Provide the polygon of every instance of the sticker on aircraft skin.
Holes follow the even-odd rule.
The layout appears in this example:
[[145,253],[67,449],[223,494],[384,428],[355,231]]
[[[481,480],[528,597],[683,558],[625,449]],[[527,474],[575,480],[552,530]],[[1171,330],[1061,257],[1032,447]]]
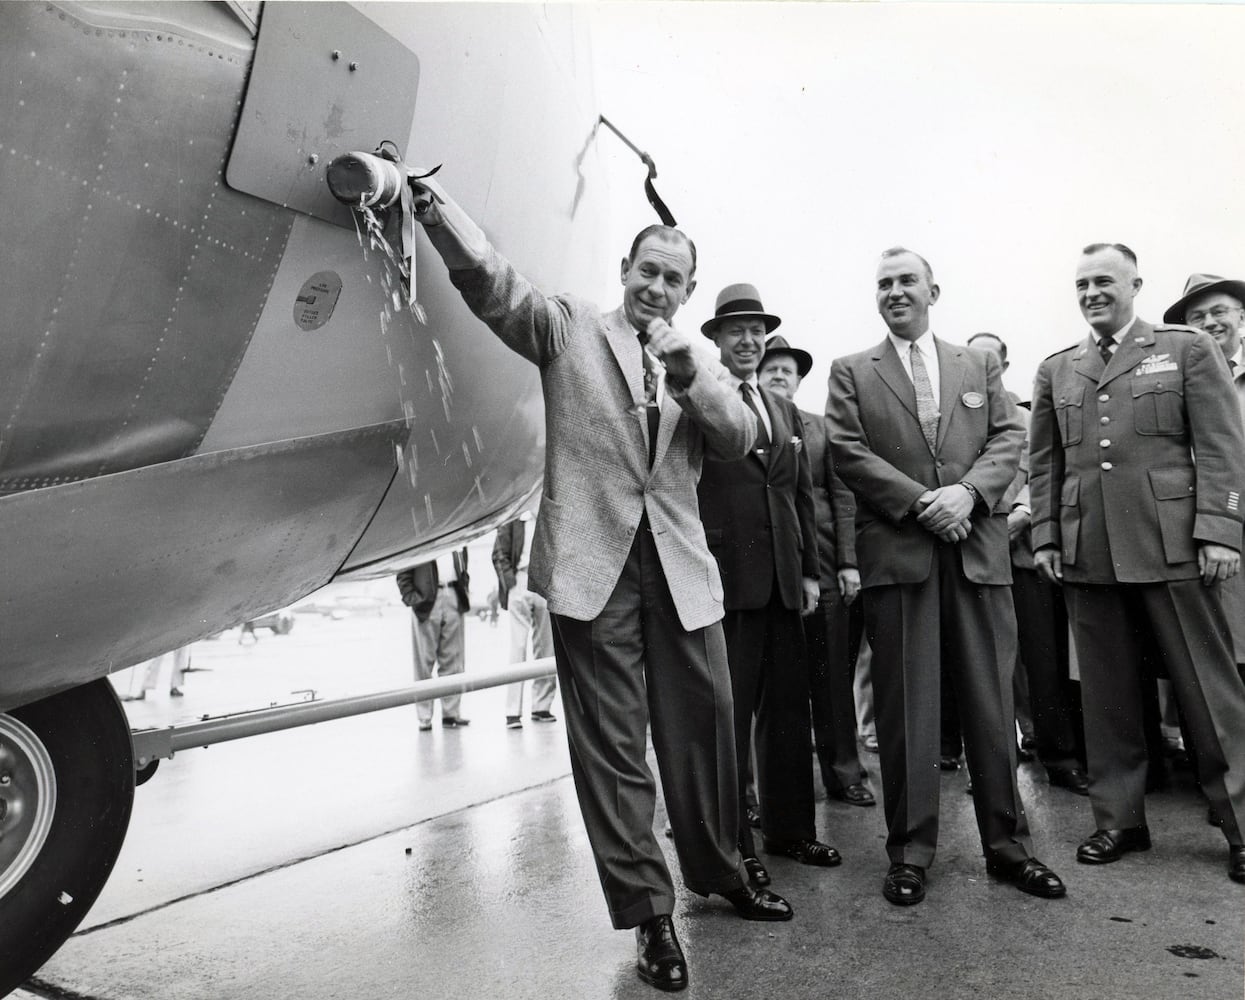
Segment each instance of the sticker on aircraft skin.
[[313,275],[302,285],[294,304],[293,315],[294,321],[299,328],[306,331],[316,330],[324,326],[331,318],[341,292],[342,285],[341,278],[333,271],[321,271]]

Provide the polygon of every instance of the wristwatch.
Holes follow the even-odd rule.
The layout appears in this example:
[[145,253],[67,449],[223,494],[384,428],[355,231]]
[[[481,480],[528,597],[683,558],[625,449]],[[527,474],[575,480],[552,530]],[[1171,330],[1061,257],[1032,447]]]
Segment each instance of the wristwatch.
[[982,504],[982,496],[976,487],[968,481],[962,481],[958,484],[962,486],[969,492],[973,500],[975,506]]

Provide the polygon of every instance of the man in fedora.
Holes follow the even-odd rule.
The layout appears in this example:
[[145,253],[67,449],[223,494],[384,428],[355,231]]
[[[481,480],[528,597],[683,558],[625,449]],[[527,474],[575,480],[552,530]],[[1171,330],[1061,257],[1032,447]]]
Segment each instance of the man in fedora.
[[474,221],[433,180],[413,181],[416,216],[468,307],[504,344],[540,368],[546,415],[545,479],[529,568],[529,587],[547,600],[576,792],[613,925],[636,929],[637,971],[643,980],[664,991],[682,990],[688,983],[687,965],[671,919],[675,901],[674,885],[653,829],[656,786],[646,758],[649,724],[684,884],[698,895],[722,894],[745,920],[788,920],[793,910],[780,896],[748,885],[736,842],[737,786],[729,675],[721,626],[722,585],[701,526],[695,489],[704,455],[738,459],[750,452],[756,436],[756,420],[717,364],[704,358],[671,322],[695,288],[696,248],[680,230],[656,225],[640,231],[620,264],[622,304],[608,312],[572,295],[546,296],[501,255]]
[[1096,828],[1076,851],[1079,863],[1104,864],[1152,846],[1144,809],[1147,766],[1138,667],[1147,646],[1159,650],[1195,746],[1200,780],[1229,840],[1229,877],[1245,882],[1245,686],[1235,670],[1230,634],[1218,593],[1221,582],[1239,573],[1245,469],[1245,434],[1225,358],[1210,335],[1183,327],[1151,325],[1135,315],[1134,300],[1142,285],[1134,252],[1122,244],[1095,243],[1083,248],[1076,271],[1076,297],[1090,328],[1089,337],[1041,362],[1035,382],[1031,427],[1030,486],[1035,564],[1045,578],[1063,587],[1080,667],[1091,802]]
[[[853,672],[863,624],[856,598],[860,589],[860,575],[855,562],[855,498],[835,473],[829,449],[825,416],[800,410],[804,431],[804,451],[809,460],[815,508],[820,569],[819,598],[815,612],[803,619],[807,648],[814,743],[823,783],[828,796],[853,806],[874,806],[875,798],[865,783],[866,773],[859,759],[853,689]],[[810,353],[790,345],[780,333],[769,336],[758,373],[761,387],[794,402],[794,395],[813,364]]]
[[[1223,278],[1216,275],[1200,273],[1191,275],[1187,281],[1181,298],[1163,314],[1164,323],[1183,324],[1208,332],[1216,341],[1228,362],[1237,398],[1245,420],[1245,350],[1242,346],[1241,328],[1245,320],[1245,281]],[[1219,584],[1220,593],[1231,631],[1235,659],[1239,673],[1245,680],[1245,574],[1239,574]]]
[[925,258],[898,246],[883,253],[876,270],[875,300],[889,333],[877,347],[834,361],[830,377],[828,406],[831,448],[838,474],[857,496],[856,550],[862,577],[865,629],[874,654],[873,675],[890,867],[883,883],[884,898],[896,905],[918,904],[925,896],[926,871],[936,851],[939,813],[940,668],[945,662],[961,713],[967,764],[975,791],[974,806],[988,872],[1033,895],[1050,898],[1066,894],[1060,878],[1035,858],[1017,782],[1012,677],[1016,641],[1006,517],[1000,501],[1015,477],[1025,430],[1002,384],[1000,364],[992,354],[946,343],[931,334],[929,312],[941,294]]
[[700,328],[717,346],[734,391],[758,417],[757,439],[750,454],[734,461],[706,458],[698,490],[700,509],[710,550],[716,558],[724,585],[724,625],[734,701],[735,738],[740,782],[739,838],[745,865],[756,883],[765,884],[770,877],[756,855],[751,828],[743,810],[743,783],[754,713],[756,718],[757,781],[763,845],[767,853],[785,855],[809,865],[828,867],[841,863],[838,851],[816,840],[810,738],[809,689],[801,615],[812,613],[817,603],[819,568],[813,492],[802,419],[793,402],[759,387],[756,373],[765,352],[765,338],[781,321],[765,311],[755,286],[737,283],[724,289],[717,298],[715,315]]

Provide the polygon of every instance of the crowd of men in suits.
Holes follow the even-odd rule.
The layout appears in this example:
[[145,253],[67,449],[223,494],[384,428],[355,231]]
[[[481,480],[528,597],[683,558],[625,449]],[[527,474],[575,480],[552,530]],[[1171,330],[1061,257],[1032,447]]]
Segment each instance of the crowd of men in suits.
[[[695,288],[696,247],[684,233],[661,225],[642,230],[619,266],[624,303],[610,312],[568,295],[547,296],[520,275],[436,181],[415,180],[415,214],[467,305],[504,343],[539,367],[547,411],[545,488],[531,551],[528,584],[547,601],[577,793],[613,926],[636,929],[638,975],[663,991],[685,988],[689,970],[673,926],[674,885],[653,830],[656,786],[645,759],[649,725],[684,885],[699,895],[721,894],[745,920],[791,920],[756,850],[744,792],[753,729],[762,849],[822,868],[840,864],[840,852],[816,838],[813,750],[828,794],[859,805],[872,802],[851,737],[851,659],[859,625],[870,643],[888,863],[882,895],[896,906],[920,903],[937,844],[944,687],[957,710],[987,872],[1033,896],[1065,896],[1061,878],[1036,857],[1017,781],[1013,672],[1022,633],[1041,758],[1053,783],[1088,794],[1097,827],[1078,848],[1077,861],[1101,865],[1151,845],[1143,807],[1147,756],[1140,664],[1143,649],[1156,648],[1178,698],[1201,785],[1229,844],[1229,876],[1245,882],[1245,692],[1222,593],[1240,572],[1245,435],[1229,360],[1239,364],[1243,285],[1199,274],[1159,327],[1135,317],[1132,301],[1141,284],[1134,253],[1122,244],[1094,244],[1081,251],[1074,284],[1090,333],[1039,367],[1029,428],[1001,381],[1007,350],[998,339],[962,347],[931,334],[930,313],[940,294],[929,262],[904,247],[882,253],[874,293],[887,335],[875,348],[833,360],[825,417],[800,412],[790,399],[812,358],[772,333],[780,322],[749,284],[724,288],[701,332],[719,351],[716,365],[671,320]],[[1086,765],[1067,717],[1065,620],[1079,652]]]

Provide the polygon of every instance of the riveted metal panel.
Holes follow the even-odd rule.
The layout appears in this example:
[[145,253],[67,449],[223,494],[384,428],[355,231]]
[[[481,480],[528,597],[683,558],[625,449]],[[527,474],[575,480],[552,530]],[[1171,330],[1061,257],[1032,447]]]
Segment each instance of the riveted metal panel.
[[[329,581],[365,529],[392,480],[407,428],[401,421],[353,431],[193,457],[133,471],[0,498],[0,537],[4,538],[5,566],[21,570],[0,574],[0,619],[4,624],[4,653],[0,676],[0,711],[96,678],[296,600]],[[48,545],[54,524],[55,546]]]
[[[0,3],[0,158],[0,204],[4,208],[7,236],[0,244],[0,393],[0,494],[36,489],[192,454],[203,437],[244,355],[295,215],[227,188],[223,170],[253,43],[241,26],[225,20],[237,38],[205,37],[197,31],[199,6],[153,5],[141,20],[119,8]],[[185,16],[186,26],[156,15]]]
[[329,194],[324,171],[334,156],[353,150],[370,150],[388,139],[405,153],[414,114],[420,65],[414,53],[368,18],[344,3],[283,2],[264,5],[254,64],[226,177],[231,187],[353,230],[351,212]]

